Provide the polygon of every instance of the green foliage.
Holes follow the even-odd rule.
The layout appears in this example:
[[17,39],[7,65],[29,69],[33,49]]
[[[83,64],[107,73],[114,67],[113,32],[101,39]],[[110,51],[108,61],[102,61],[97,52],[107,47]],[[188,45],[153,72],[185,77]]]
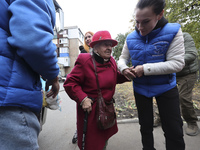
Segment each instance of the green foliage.
[[132,31],[136,30],[135,29],[136,24],[135,17],[135,13],[134,15],[133,13],[132,18],[129,22],[133,25],[132,26],[130,29]]
[[113,52],[113,56],[117,62],[118,59],[119,61],[119,56],[120,56],[125,42],[126,38],[129,33],[128,32],[124,34],[119,33],[121,34],[118,34],[115,40],[119,41],[118,42],[118,45],[114,47]]
[[182,29],[185,33],[186,32],[190,33],[193,38],[196,45],[197,49],[200,49],[200,39],[199,41],[200,33],[200,0],[166,0],[166,4],[165,13],[164,12],[166,19],[170,22],[176,22],[181,24],[182,25]]

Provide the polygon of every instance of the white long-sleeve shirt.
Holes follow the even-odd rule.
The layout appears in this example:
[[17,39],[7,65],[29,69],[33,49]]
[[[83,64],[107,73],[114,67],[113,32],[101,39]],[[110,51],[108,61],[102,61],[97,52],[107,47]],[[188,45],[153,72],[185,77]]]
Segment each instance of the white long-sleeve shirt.
[[[166,60],[165,62],[149,63],[143,64],[144,74],[145,75],[160,75],[174,73],[181,71],[185,64],[184,59],[185,50],[184,43],[183,34],[181,29],[181,27],[171,43],[168,50],[166,54]],[[130,55],[128,47],[126,41],[125,42],[124,47],[123,47],[121,55],[119,58],[119,61],[117,62],[118,66],[118,68],[121,72],[125,69],[129,68],[127,65],[130,59]]]

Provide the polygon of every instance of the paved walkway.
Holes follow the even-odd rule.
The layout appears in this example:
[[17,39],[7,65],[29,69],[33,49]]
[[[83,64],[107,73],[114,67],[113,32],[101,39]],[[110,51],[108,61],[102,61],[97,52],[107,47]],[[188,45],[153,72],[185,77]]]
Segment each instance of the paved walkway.
[[[141,137],[139,129],[139,124],[137,123],[124,123],[122,124],[118,124],[119,130],[119,132],[111,138],[110,138],[108,146],[108,150],[142,150]],[[200,134],[196,136],[189,136],[185,134],[184,137],[186,145],[186,150],[200,150]],[[162,129],[160,128],[162,127],[156,127],[155,129],[154,127],[154,132],[155,148],[158,150],[165,150],[165,141]],[[185,122],[183,128],[185,129],[186,126]],[[198,122],[199,128],[200,126],[200,122]]]
[[[62,108],[61,112],[57,110],[48,110],[46,123],[44,124],[42,132],[40,133],[39,140],[40,150],[79,150],[76,144],[72,144],[72,137],[75,131],[76,119],[75,120],[76,115],[75,110],[76,109],[75,104],[66,94],[61,88],[60,95],[62,99],[62,103],[61,104]],[[115,135],[109,139],[108,144],[107,150],[142,150],[141,138],[138,121],[137,119],[128,119],[119,121],[118,128],[119,126],[119,132]],[[184,137],[186,145],[186,150],[200,150],[200,134],[196,136],[189,136],[185,134]],[[155,149],[159,150],[165,150],[165,142],[163,132],[161,128],[161,127],[154,128]],[[187,128],[185,122],[183,128]],[[200,120],[198,124],[200,128]]]

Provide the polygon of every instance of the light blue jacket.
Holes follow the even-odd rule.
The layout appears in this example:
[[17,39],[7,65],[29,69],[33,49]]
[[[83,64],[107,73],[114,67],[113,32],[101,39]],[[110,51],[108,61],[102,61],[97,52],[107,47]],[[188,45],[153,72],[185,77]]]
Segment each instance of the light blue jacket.
[[52,0],[1,0],[0,3],[0,61],[0,106],[15,106],[24,107],[29,109],[35,112],[39,112],[41,108],[42,104],[42,98],[40,76],[41,75],[45,78],[50,80],[55,78],[59,72],[59,68],[57,64],[56,51],[55,53],[56,47],[52,42],[53,36],[53,29],[55,22],[55,10],[54,5]]
[[[178,24],[167,23],[163,28],[159,28],[152,31],[152,32],[145,36],[141,36],[139,32],[135,31],[128,35],[127,40],[127,44],[131,58],[132,64],[133,66],[142,65],[147,63],[162,62],[166,61],[166,54],[170,45],[180,28],[180,25]],[[147,97],[159,96],[161,94],[175,87],[176,85],[176,76],[174,72],[173,74],[161,75],[143,76],[139,78],[135,78],[133,84],[134,90],[138,93]]]

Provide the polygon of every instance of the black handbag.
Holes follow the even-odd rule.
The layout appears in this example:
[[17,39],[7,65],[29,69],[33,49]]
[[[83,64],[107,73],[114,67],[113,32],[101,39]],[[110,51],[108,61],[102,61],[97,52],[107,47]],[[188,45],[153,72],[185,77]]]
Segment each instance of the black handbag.
[[116,122],[116,116],[115,109],[113,103],[114,103],[114,99],[113,99],[109,102],[105,101],[102,95],[101,90],[99,84],[97,72],[96,68],[96,64],[93,56],[92,58],[94,66],[96,79],[97,87],[98,96],[97,98],[96,115],[97,125],[99,129],[103,129],[104,130],[112,127]]

